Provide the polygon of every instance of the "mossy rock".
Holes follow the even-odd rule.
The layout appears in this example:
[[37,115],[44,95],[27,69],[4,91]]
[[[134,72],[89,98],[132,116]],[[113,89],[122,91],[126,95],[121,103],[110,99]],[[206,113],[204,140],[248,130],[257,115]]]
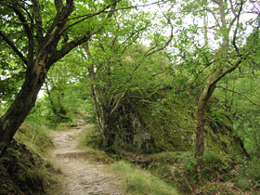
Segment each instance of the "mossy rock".
[[[156,153],[166,151],[194,151],[195,136],[196,130],[196,109],[195,104],[191,101],[175,99],[168,96],[166,91],[164,90],[158,92],[146,99],[138,99],[132,97],[138,97],[138,94],[128,94],[122,102],[121,105],[111,118],[109,121],[111,121],[110,127],[116,135],[115,144],[118,148],[146,153]],[[244,155],[245,151],[241,141],[234,135],[232,127],[232,122],[229,118],[226,113],[219,112],[218,115],[219,121],[216,119],[208,123],[206,127],[206,131],[205,135],[206,139],[206,150],[224,154]]]

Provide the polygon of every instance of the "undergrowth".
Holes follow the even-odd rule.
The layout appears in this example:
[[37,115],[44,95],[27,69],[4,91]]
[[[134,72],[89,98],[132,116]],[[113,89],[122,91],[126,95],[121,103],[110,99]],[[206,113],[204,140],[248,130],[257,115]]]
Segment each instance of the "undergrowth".
[[195,168],[196,161],[192,154],[185,153],[179,154],[174,152],[170,153],[164,153],[151,155],[148,159],[149,161],[148,169],[156,175],[171,184],[177,187],[179,191],[185,194],[203,194],[207,195],[224,194],[260,194],[260,185],[259,187],[260,179],[260,165],[259,160],[255,159],[251,161],[238,156],[226,156],[210,152],[206,152],[203,158],[203,167],[202,172],[199,176]]
[[148,195],[146,194],[153,195],[173,195],[178,194],[177,190],[175,189],[171,186],[167,184],[162,180],[157,177],[153,176],[152,174],[147,171],[139,169],[132,165],[123,161],[117,161],[111,165],[113,171],[115,171],[122,179],[126,181],[126,184],[127,192],[134,195]]
[[[14,194],[38,195],[48,194],[48,190],[52,188],[55,183],[51,176],[51,174],[54,170],[50,164],[45,162],[41,156],[34,152],[25,145],[14,140],[4,156],[0,160],[0,165],[4,173],[5,171],[5,177],[0,177],[1,189],[6,191],[5,194],[13,194],[9,191],[13,188],[18,188]],[[0,191],[0,194],[4,192]]]
[[53,189],[56,184],[56,181],[52,179],[52,174],[56,171],[51,162],[51,161],[45,158],[46,154],[49,149],[53,147],[52,143],[50,139],[47,135],[49,129],[45,125],[27,120],[23,124],[19,129],[11,145],[7,150],[4,156],[0,160],[0,194],[31,195],[41,195],[52,194],[51,190]]

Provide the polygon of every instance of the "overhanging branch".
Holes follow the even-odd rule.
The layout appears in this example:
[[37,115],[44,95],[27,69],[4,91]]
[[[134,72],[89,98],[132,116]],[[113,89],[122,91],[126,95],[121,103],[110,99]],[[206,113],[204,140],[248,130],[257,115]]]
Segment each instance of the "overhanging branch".
[[220,88],[224,90],[228,91],[232,93],[234,93],[243,97],[252,104],[257,106],[260,107],[260,104],[258,104],[254,102],[246,96],[246,95],[236,91],[226,88],[222,86],[218,86],[215,88]]
[[[27,66],[30,66],[33,62],[33,54],[34,46],[33,33],[33,29],[31,29],[25,17],[21,11],[17,6],[16,4],[11,3],[6,5],[11,8],[15,13],[17,15],[23,26],[28,39],[28,57]],[[25,9],[24,7],[23,9]],[[30,18],[30,15],[29,16]]]
[[126,7],[120,8],[113,8],[109,10],[108,9],[114,5],[120,2],[122,0],[117,0],[112,3],[106,6],[106,7],[99,11],[91,14],[81,15],[82,16],[73,17],[68,20],[70,20],[81,19],[71,24],[65,28],[64,28],[63,32],[75,25],[88,19],[96,16],[102,13],[109,13],[118,11],[131,9],[135,9],[143,7],[147,7],[150,6],[155,5],[161,2],[167,2],[171,0],[165,0],[167,1],[162,0],[156,1],[148,4],[144,4],[140,5]]
[[85,42],[87,42],[91,37],[94,33],[89,33],[85,35],[80,37],[77,39],[68,43],[59,50],[57,51],[55,55],[51,56],[53,57],[48,60],[48,65],[50,65],[56,62],[63,57],[73,49],[78,46]]
[[[63,33],[63,32],[77,24],[78,24],[90,18],[98,15],[105,12],[105,10],[109,9],[110,7],[114,5],[120,1],[122,0],[116,0],[116,1],[110,4],[101,10],[95,13],[85,15],[72,18],[68,19],[69,20],[83,18],[69,25],[63,29],[61,33]],[[110,11],[111,13],[111,10]]]
[[21,21],[26,33],[29,40],[31,40],[33,37],[31,30],[24,16],[18,8],[14,5],[7,5],[12,9],[13,9],[16,14],[18,17],[20,21]]
[[158,48],[157,49],[157,44],[153,47],[148,50],[144,55],[146,57],[147,57],[159,51],[161,51],[165,49],[171,42],[174,36],[173,33],[174,28],[169,17],[165,14],[163,12],[163,15],[166,19],[168,24],[170,25],[171,29],[171,34],[169,38],[166,43],[162,46]]
[[26,65],[28,65],[28,61],[27,60],[24,56],[15,45],[12,41],[11,41],[4,35],[2,31],[0,31],[0,35],[3,39],[13,50],[20,58]]
[[214,81],[213,83],[212,81],[212,85],[214,85],[225,76],[230,73],[237,69],[242,62],[247,56],[245,55],[246,56],[241,56],[234,65],[220,74]]
[[236,44],[236,38],[239,25],[240,16],[242,11],[243,3],[243,1],[241,1],[239,9],[237,16],[236,14],[237,23],[233,36],[232,42],[233,46],[234,47],[236,52],[239,54],[239,49]]

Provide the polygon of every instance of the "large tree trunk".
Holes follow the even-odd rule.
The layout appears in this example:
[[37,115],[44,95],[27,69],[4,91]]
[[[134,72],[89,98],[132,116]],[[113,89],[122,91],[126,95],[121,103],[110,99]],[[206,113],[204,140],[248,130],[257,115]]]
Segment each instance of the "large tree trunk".
[[47,70],[44,70],[39,64],[35,64],[37,65],[33,66],[37,68],[28,68],[27,71],[25,80],[23,85],[20,91],[16,97],[14,102],[5,114],[0,120],[0,141],[1,142],[0,154],[3,154],[16,132],[20,125],[22,124],[26,117],[34,106],[37,98],[38,93],[42,86],[44,82],[47,72]]
[[[38,16],[36,20],[37,35],[35,40],[33,34],[33,29],[29,25],[31,21],[27,23],[26,19],[19,10],[13,5],[13,9],[23,23],[23,26],[28,39],[28,48],[27,59],[19,50],[3,33],[1,35],[6,43],[14,50],[23,61],[27,67],[25,79],[22,87],[11,106],[0,120],[0,155],[2,155],[5,151],[19,127],[23,122],[34,106],[37,98],[38,93],[44,82],[48,71],[51,65],[68,53],[72,49],[87,40],[92,36],[85,36],[69,43],[64,45],[60,50],[57,50],[57,46],[60,39],[62,31],[66,23],[67,19],[73,10],[74,6],[72,0],[66,0],[66,7],[60,0],[56,0],[55,3],[57,13],[51,27],[46,32],[45,38],[43,35],[42,19],[40,14],[39,1],[33,1],[34,13],[37,12]],[[38,42],[38,47],[35,47],[34,42]]]

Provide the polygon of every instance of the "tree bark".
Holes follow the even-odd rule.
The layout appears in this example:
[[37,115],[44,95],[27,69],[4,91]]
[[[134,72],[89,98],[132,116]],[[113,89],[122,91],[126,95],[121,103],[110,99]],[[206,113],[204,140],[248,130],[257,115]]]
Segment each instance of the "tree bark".
[[[38,93],[42,86],[45,80],[48,71],[51,66],[55,62],[60,58],[53,60],[53,56],[55,56],[57,51],[57,45],[61,37],[60,33],[66,24],[66,20],[69,16],[73,10],[73,3],[72,1],[63,8],[61,12],[58,11],[53,23],[41,43],[38,43],[38,48],[35,48],[33,44],[29,44],[30,49],[28,51],[27,58],[29,58],[26,64],[27,66],[25,80],[21,89],[11,106],[0,120],[0,155],[4,155],[3,154],[10,143],[19,127],[23,122],[34,106],[37,98]],[[73,43],[75,44],[66,45],[63,47],[69,47],[68,52],[72,49],[77,46],[78,42]],[[25,25],[25,30],[27,35],[31,33],[29,28]],[[11,46],[7,37],[5,41],[9,46]],[[11,48],[15,51],[20,51],[14,46]],[[19,18],[23,21],[23,16],[19,13]],[[31,37],[28,37],[28,41],[31,42]],[[63,56],[67,53],[63,52]],[[36,55],[33,55],[35,51]]]
[[0,154],[3,154],[16,132],[20,125],[22,124],[26,117],[34,106],[37,98],[38,93],[41,88],[43,84],[48,70],[42,68],[39,64],[35,64],[34,69],[28,68],[26,73],[26,77],[23,85],[20,91],[16,97],[14,102],[5,114],[0,120],[0,142],[2,142],[2,144],[0,150]]
[[201,173],[202,165],[202,158],[204,151],[204,137],[205,129],[206,113],[208,101],[212,95],[216,87],[216,84],[221,73],[221,69],[216,69],[210,77],[208,83],[201,94],[198,102],[197,113],[197,127],[195,145],[195,157],[197,160],[197,172],[200,173]]

